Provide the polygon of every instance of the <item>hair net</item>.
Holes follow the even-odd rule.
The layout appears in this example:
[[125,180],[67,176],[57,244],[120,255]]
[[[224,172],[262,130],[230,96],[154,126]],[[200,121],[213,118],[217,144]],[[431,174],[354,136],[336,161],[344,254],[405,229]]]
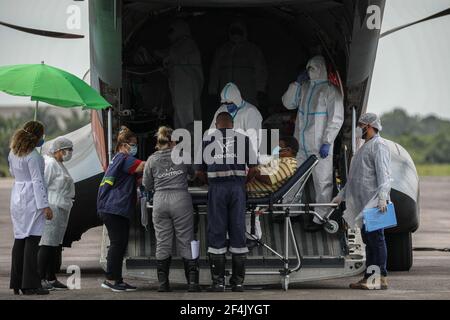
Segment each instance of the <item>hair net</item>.
[[52,154],[60,150],[64,149],[73,148],[73,144],[72,141],[64,137],[57,137],[53,142],[49,150],[49,153]]
[[382,131],[382,127],[381,120],[376,114],[372,113],[366,113],[361,116],[359,122],[360,123],[372,126],[372,127],[377,129],[380,131]]

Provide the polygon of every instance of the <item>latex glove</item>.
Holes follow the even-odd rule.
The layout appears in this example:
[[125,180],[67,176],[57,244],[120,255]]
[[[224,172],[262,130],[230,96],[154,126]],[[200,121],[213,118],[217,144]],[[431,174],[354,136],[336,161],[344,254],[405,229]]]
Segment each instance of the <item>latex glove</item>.
[[319,152],[322,159],[324,159],[328,157],[331,145],[329,144],[323,144],[321,147]]
[[297,83],[302,84],[303,82],[308,81],[310,80],[309,75],[307,71],[303,71],[298,77],[296,81]]
[[334,203],[340,205],[343,201],[343,197],[342,199],[339,195],[337,196],[334,198],[333,197],[332,203]]
[[380,211],[384,213],[387,211],[387,201],[383,199],[379,199],[378,204],[378,206],[377,206]]

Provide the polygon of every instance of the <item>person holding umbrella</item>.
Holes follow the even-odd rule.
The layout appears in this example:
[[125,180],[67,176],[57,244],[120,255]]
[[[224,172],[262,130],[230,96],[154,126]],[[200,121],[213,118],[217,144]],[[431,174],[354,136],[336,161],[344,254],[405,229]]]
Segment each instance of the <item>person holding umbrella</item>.
[[15,179],[11,195],[10,207],[15,239],[12,254],[10,289],[14,289],[14,294],[18,295],[21,290],[24,295],[37,295],[49,294],[48,290],[42,288],[37,265],[39,244],[43,231],[46,219],[51,220],[53,216],[52,210],[50,209],[44,175],[44,159],[34,148],[44,145],[44,125],[36,121],[29,121],[13,135],[8,158],[11,176]]

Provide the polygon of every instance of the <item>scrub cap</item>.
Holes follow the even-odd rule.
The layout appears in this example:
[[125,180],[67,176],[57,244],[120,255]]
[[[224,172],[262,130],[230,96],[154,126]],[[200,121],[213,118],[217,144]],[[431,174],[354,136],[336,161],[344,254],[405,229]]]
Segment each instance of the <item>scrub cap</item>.
[[64,137],[58,137],[58,138],[54,140],[49,150],[49,153],[52,154],[60,150],[65,149],[73,148],[73,144],[72,141]]
[[376,114],[372,113],[366,113],[361,116],[359,122],[360,123],[372,126],[372,127],[377,129],[380,131],[382,131],[382,127],[381,120]]

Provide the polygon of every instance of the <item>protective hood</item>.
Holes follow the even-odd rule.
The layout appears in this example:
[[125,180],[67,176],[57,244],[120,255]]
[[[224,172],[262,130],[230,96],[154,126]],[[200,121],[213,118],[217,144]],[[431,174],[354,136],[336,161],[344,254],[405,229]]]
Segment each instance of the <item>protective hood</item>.
[[326,62],[323,56],[316,56],[312,58],[308,61],[307,67],[308,73],[311,80],[315,81],[320,80],[327,80],[328,78],[326,63]]
[[247,38],[247,33],[248,35],[246,24],[242,21],[238,20],[230,24],[228,31],[230,40],[234,42],[238,42],[245,41]]
[[243,106],[244,105],[244,101],[241,96],[241,94],[237,86],[233,83],[227,83],[223,89],[221,93],[221,102],[224,103],[234,103],[238,108]]
[[183,20],[176,20],[170,25],[169,32],[169,38],[172,43],[184,37],[188,37],[191,36],[191,31],[189,26],[187,22]]
[[68,149],[73,148],[73,142],[70,140],[64,137],[58,137],[58,138],[54,140],[50,148],[49,149],[49,154],[52,154],[60,150],[64,149]]

